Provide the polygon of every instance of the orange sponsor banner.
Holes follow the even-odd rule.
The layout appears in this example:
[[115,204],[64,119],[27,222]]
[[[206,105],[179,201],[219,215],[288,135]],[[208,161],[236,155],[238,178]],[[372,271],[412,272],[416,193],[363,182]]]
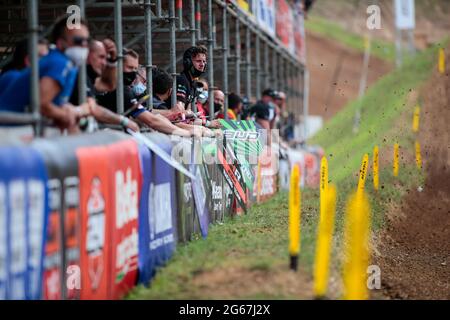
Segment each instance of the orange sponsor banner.
[[[278,176],[277,159],[276,154],[271,148],[265,147],[263,151],[259,157],[260,169],[261,170],[260,175],[261,180],[260,182],[260,192],[259,196],[262,202],[272,197],[277,191],[278,183]],[[254,170],[255,182],[256,180],[255,187],[258,183],[257,179],[258,179],[257,169],[255,166]],[[257,195],[258,188],[254,188],[253,193],[254,196],[258,196]]]
[[79,148],[76,152],[79,164],[80,190],[81,234],[80,258],[81,286],[80,299],[109,299],[108,288],[110,261],[109,257],[110,253],[110,243],[109,239],[110,225],[110,220],[113,214],[112,201],[109,190],[110,180],[108,165],[108,151],[106,147],[88,147],[84,148]]
[[109,168],[111,195],[110,200],[113,205],[111,219],[111,238],[109,242],[111,243],[111,270],[109,282],[112,285],[110,294],[112,299],[120,299],[136,285],[138,273],[138,223],[139,201],[142,179],[138,147],[133,140],[125,140],[107,147],[108,151],[108,158],[115,160],[109,162]]

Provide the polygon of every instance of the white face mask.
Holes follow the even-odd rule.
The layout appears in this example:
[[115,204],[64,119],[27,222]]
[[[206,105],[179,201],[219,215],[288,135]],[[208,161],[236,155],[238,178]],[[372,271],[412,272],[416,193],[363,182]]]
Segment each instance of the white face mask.
[[202,93],[199,94],[197,98],[197,101],[201,103],[201,104],[205,104],[208,99],[208,92],[207,90],[203,90]]
[[76,47],[70,47],[65,50],[65,54],[76,66],[80,66],[85,62],[86,62],[89,51],[89,49],[84,47],[74,46]]

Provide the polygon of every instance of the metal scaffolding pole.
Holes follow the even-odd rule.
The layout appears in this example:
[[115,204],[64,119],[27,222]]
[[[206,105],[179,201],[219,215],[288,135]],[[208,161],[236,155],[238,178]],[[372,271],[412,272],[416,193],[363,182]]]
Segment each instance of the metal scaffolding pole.
[[[190,0],[190,42],[191,46],[195,46],[196,44],[196,28],[195,23],[196,25],[195,8],[195,0]],[[191,107],[194,113],[198,112],[197,111],[197,107],[196,103],[193,103]]]
[[213,44],[214,46],[213,35],[213,15],[212,0],[208,0],[208,4],[207,8],[208,12],[208,58],[209,62],[208,67],[208,71],[209,93],[209,110],[210,120],[214,120],[214,109],[213,96],[214,88],[213,90],[214,84],[213,62],[214,56],[214,49]]
[[223,71],[223,81],[224,103],[224,115],[225,119],[228,119],[228,93],[229,95],[228,88],[228,33],[227,8],[226,3],[222,10],[222,26],[223,30],[222,37],[222,49]]
[[201,6],[200,1],[202,0],[196,0],[196,11],[195,15],[196,27],[196,35],[197,41],[200,41],[202,39],[201,36]]
[[28,48],[31,66],[30,104],[32,112],[34,117],[37,121],[34,127],[35,135],[42,136],[43,132],[42,127],[40,112],[39,76],[38,53],[38,37],[39,33],[38,24],[38,0],[30,0],[27,5],[28,13],[28,31],[29,35],[28,42]]
[[156,14],[158,18],[161,17],[162,13],[161,0],[157,0],[156,3]]
[[[80,105],[86,102],[87,96],[87,89],[86,82],[87,84],[86,76],[87,78],[86,71],[86,64],[85,62],[79,67],[78,86],[78,94],[79,100],[78,102]],[[78,0],[78,4],[80,8],[80,13],[82,18],[84,19],[85,17],[85,1],[83,0]]]
[[256,37],[255,45],[256,65],[255,69],[256,87],[256,99],[259,100],[261,96],[261,71],[260,73],[261,68],[260,45],[260,38],[259,33],[256,33],[255,37]]
[[251,39],[250,28],[248,25],[246,28],[246,94],[248,99],[251,100],[252,96],[251,95]]
[[267,88],[269,87],[269,46],[267,42],[265,42],[264,49],[264,87]]
[[179,30],[183,30],[183,1],[181,0],[176,0],[176,5],[178,16],[178,22],[179,22],[178,26]]
[[152,72],[153,65],[152,58],[152,19],[151,4],[151,0],[145,0],[144,11],[145,9],[145,30],[146,64],[146,76],[147,80],[146,84],[147,88],[147,94],[149,95],[148,106],[151,111],[153,107],[153,93],[152,89],[153,85]]
[[241,72],[240,66],[241,60],[240,55],[241,57],[241,47],[240,26],[240,22],[238,17],[237,16],[235,26],[236,30],[235,39],[236,45],[235,43],[236,49],[235,64],[235,72],[236,82],[235,86],[236,94],[240,95],[241,93],[241,83],[240,85],[241,80],[241,76],[240,72]]
[[195,0],[190,0],[190,32],[191,42],[191,46],[195,46],[196,44],[196,32],[195,27],[196,29],[195,22],[196,24],[195,15]]
[[115,32],[115,40],[117,48],[118,63],[117,68],[117,79],[116,96],[117,112],[120,114],[124,113],[124,97],[123,74],[123,55],[122,32],[122,9],[120,0],[115,0],[114,5],[114,10]]
[[174,78],[172,89],[171,102],[172,108],[177,104],[176,95],[177,86],[176,79],[176,75],[177,77],[176,70],[176,29],[175,4],[175,0],[170,0],[169,5],[169,10],[170,32],[170,66],[171,74]]
[[273,88],[277,88],[278,86],[278,76],[277,61],[278,61],[277,57],[277,53],[275,49],[273,49],[272,52],[272,80],[273,78],[272,84]]

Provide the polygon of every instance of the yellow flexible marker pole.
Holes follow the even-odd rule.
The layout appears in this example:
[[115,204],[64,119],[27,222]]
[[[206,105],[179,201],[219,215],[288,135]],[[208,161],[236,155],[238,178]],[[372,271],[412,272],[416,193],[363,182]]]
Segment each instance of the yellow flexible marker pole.
[[416,164],[419,170],[423,169],[422,168],[422,162],[421,153],[420,144],[417,140],[415,143],[415,150],[416,160]]
[[334,228],[334,224],[336,203],[336,187],[332,184],[328,186],[327,194],[326,209],[323,216],[321,216],[318,229],[314,270],[314,293],[317,298],[321,298],[325,296],[327,291],[329,274],[329,266]]
[[373,182],[374,190],[377,191],[379,190],[379,150],[378,146],[375,146],[373,152]]
[[344,299],[351,300],[362,300],[368,298],[367,277],[367,270],[370,254],[369,247],[370,223],[370,208],[368,199],[364,190],[357,192],[351,196],[347,204],[345,227],[345,259],[343,272],[344,274]]
[[301,196],[299,183],[300,179],[300,172],[299,167],[295,165],[291,173],[290,185],[289,198],[289,243],[290,265],[291,270],[297,271],[298,266],[298,255],[300,251],[301,211]]
[[368,154],[364,154],[359,173],[358,188],[358,192],[363,191],[365,186],[365,182],[367,174],[367,170],[368,166],[369,158]]
[[439,50],[438,69],[441,74],[444,74],[445,72],[445,67],[446,69],[445,62],[445,52],[443,48],[440,48]]
[[413,122],[412,129],[413,127],[413,132],[417,133],[419,130],[420,111],[420,106],[416,106],[414,111]]
[[393,173],[394,177],[397,177],[399,172],[399,144],[397,143],[395,143],[394,146],[393,164]]

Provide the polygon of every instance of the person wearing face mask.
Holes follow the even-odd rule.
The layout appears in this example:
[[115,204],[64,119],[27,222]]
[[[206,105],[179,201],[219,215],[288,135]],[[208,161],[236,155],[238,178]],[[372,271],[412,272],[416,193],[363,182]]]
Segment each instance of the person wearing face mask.
[[138,98],[142,97],[147,94],[146,93],[147,88],[146,85],[147,81],[146,76],[146,70],[144,66],[139,66],[135,80],[132,85],[132,91],[135,97]]
[[[85,20],[80,21],[79,27],[71,29],[67,29],[67,21],[69,14],[59,19],[52,30],[51,41],[53,45],[47,55],[39,60],[40,113],[44,116],[53,120],[55,124],[61,129],[68,129],[69,133],[73,133],[78,132],[77,124],[79,117],[79,109],[68,103],[70,96],[72,92],[77,74],[78,66],[85,62],[88,54],[89,31]],[[30,68],[26,68],[21,73],[4,91],[0,96],[0,110],[18,112],[25,112],[26,108],[30,103],[30,84],[31,72]]]
[[[133,107],[136,99],[137,98],[133,92],[132,84],[136,79],[139,66],[139,57],[138,53],[131,49],[123,49],[123,74],[124,96],[124,110],[126,111]],[[96,96],[97,103],[105,107],[113,112],[117,112],[116,90],[115,90],[104,93],[98,92]]]
[[194,81],[197,81],[200,76],[206,71],[207,57],[207,49],[203,46],[195,46],[187,49],[183,55],[183,70],[179,76],[177,76],[177,87],[176,96],[177,104],[171,107],[179,111],[191,110],[191,104],[194,100],[196,95],[196,89],[194,85]]
[[[104,39],[103,41],[91,40],[89,46],[89,52],[86,63],[86,76],[87,97],[91,97],[95,99],[96,95],[116,90],[116,78],[117,56],[117,50],[114,42],[109,39]],[[78,78],[71,96],[70,101],[73,104],[78,104],[79,95]]]

